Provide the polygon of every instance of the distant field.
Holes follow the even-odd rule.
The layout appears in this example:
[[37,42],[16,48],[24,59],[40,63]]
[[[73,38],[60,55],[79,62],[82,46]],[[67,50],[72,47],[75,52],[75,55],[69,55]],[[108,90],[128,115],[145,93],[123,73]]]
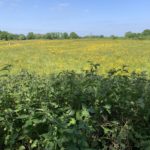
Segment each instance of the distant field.
[[0,67],[6,64],[13,64],[13,74],[19,71],[22,69],[26,69],[30,71],[35,72],[39,74],[45,74],[54,73],[58,72],[62,70],[74,70],[79,71],[87,67],[87,61],[90,61],[101,64],[101,72],[103,73],[111,68],[120,66],[124,64],[129,65],[130,69],[134,69],[138,71],[145,70],[150,71],[150,41],[146,40],[107,40],[105,39],[101,40],[91,39],[86,40],[44,40],[22,41],[0,41]]

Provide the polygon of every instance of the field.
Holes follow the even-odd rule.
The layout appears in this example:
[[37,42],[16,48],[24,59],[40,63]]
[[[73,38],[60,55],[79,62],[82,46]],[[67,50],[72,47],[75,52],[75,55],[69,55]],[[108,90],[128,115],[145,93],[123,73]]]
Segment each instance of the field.
[[58,72],[62,70],[72,70],[79,71],[87,67],[87,61],[91,61],[95,63],[101,63],[101,72],[104,73],[111,68],[120,66],[124,64],[128,65],[131,70],[133,69],[137,71],[145,70],[149,72],[150,68],[150,41],[146,40],[125,40],[95,39],[88,39],[84,40],[80,39],[78,40],[42,40],[20,41],[0,41],[0,68],[6,64],[12,64],[13,68],[12,72],[14,73],[18,72],[22,69],[26,69],[30,71],[35,72],[39,74],[45,74],[54,73]]
[[[139,40],[83,39],[77,40],[41,40],[19,41],[0,41],[0,48],[0,113],[0,150],[78,150],[134,150],[132,149],[146,150],[150,149],[150,87],[150,81],[149,74],[138,73],[144,69],[150,73],[150,41],[146,40]],[[129,71],[134,70],[138,72],[127,74],[125,69],[116,69],[125,64],[129,66]],[[2,68],[5,64],[9,64],[13,65],[12,73],[5,71],[7,67]],[[89,65],[87,61],[101,64],[101,69],[97,73],[97,64]],[[56,74],[63,70],[76,70],[63,72],[58,75]],[[106,72],[113,68],[117,70]],[[89,69],[85,72],[81,69]],[[20,71],[24,69],[29,71]]]

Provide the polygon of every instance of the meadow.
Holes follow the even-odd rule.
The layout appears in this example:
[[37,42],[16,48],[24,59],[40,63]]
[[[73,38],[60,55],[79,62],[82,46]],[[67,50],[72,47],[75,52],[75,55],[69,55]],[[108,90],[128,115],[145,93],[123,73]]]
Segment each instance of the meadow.
[[149,65],[150,57],[150,40],[126,40],[114,39],[116,40],[110,39],[79,39],[75,40],[36,40],[14,41],[0,41],[0,68],[7,64],[13,65],[12,73],[20,72],[21,69],[25,69],[29,71],[38,73],[39,74],[46,74],[57,73],[63,70],[74,70],[78,72],[83,69],[87,69],[88,65],[87,61],[91,61],[95,63],[99,63],[101,66],[100,72],[103,73],[107,72],[109,69],[119,67],[125,64],[128,65],[130,70],[136,70],[137,72],[142,71],[146,71],[150,72],[150,63]]

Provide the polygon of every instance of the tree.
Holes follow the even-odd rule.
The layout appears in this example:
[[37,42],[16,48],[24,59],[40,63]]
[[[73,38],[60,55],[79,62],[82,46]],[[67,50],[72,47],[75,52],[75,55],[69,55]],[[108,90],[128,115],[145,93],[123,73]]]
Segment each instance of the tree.
[[147,29],[143,31],[142,34],[144,36],[150,36],[150,29]]
[[103,38],[104,38],[104,35],[101,35],[98,37]]
[[26,36],[24,34],[20,34],[18,37],[18,40],[26,40]]
[[35,36],[33,32],[29,32],[27,36],[27,39],[35,39]]
[[125,34],[125,38],[138,39],[138,34],[137,33],[127,32]]
[[117,39],[117,36],[113,35],[111,35],[110,38],[115,39]]
[[8,40],[8,35],[9,33],[5,31],[1,31],[0,34],[0,40]]
[[62,32],[62,38],[64,39],[68,39],[69,37],[68,33],[64,32],[63,34]]
[[78,33],[72,32],[70,34],[70,38],[72,39],[76,39],[80,37],[76,34]]
[[15,39],[14,35],[9,33],[7,33],[7,40],[11,40]]
[[47,33],[45,36],[45,39],[52,39],[52,37],[51,33]]
[[34,34],[35,39],[42,39],[43,38],[43,34]]
[[144,38],[142,34],[143,33],[137,33],[137,39],[143,39]]

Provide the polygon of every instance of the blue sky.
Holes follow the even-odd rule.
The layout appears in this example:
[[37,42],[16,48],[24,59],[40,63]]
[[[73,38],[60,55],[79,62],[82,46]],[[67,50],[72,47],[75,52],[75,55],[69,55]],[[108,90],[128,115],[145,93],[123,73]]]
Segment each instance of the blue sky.
[[123,35],[127,31],[140,32],[145,29],[150,28],[150,0],[0,0],[0,30],[6,30],[10,32],[17,33],[27,33],[31,31],[38,33],[55,32],[55,31],[62,32],[66,31],[69,32],[74,31],[81,35],[92,34],[97,34],[112,35],[112,34],[119,35]]

